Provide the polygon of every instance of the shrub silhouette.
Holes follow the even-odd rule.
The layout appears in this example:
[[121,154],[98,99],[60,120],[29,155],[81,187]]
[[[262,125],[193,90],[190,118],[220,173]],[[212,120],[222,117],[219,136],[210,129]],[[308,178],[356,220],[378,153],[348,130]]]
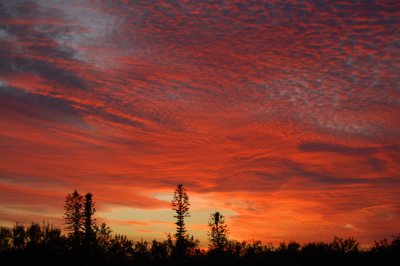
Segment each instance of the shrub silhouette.
[[[330,243],[320,242],[300,244],[294,241],[280,243],[276,248],[271,244],[265,245],[259,240],[242,241],[228,240],[227,235],[227,226],[222,215],[217,212],[212,214],[209,222],[210,230],[210,247],[207,251],[198,248],[199,241],[187,234],[184,218],[188,217],[189,199],[185,190],[181,184],[175,191],[173,198],[177,230],[175,235],[167,234],[165,240],[161,241],[154,240],[149,242],[145,240],[135,241],[128,239],[125,235],[113,234],[111,228],[104,223],[96,225],[92,217],[95,212],[91,193],[86,194],[84,199],[77,191],[67,196],[65,217],[68,230],[65,235],[61,229],[47,223],[40,224],[32,223],[27,226],[17,222],[12,228],[0,227],[0,265],[58,265],[62,266],[83,265],[198,265],[323,265],[400,265],[400,234],[393,236],[391,240],[385,239],[376,241],[370,249],[361,249],[357,240],[353,238],[346,238],[334,237]],[[77,249],[75,239],[79,240],[79,245],[86,244]],[[215,250],[219,252],[217,257]]]

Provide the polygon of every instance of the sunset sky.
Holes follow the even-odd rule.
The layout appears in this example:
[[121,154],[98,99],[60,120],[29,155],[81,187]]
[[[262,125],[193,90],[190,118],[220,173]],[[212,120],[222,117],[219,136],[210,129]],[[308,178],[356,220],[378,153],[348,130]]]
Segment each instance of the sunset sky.
[[166,239],[165,233],[175,233],[175,228],[171,201],[175,186],[181,183],[187,188],[191,203],[191,216],[187,221],[188,231],[207,245],[207,222],[211,212],[219,211],[226,216],[231,238],[239,240],[259,239],[266,243],[295,240],[301,243],[312,241],[330,241],[334,235],[345,237],[352,236],[365,245],[400,232],[400,1],[236,1],[177,1],[14,1],[0,0],[0,225],[10,226],[17,221],[25,223],[47,221],[61,226],[65,196],[76,188],[80,193],[94,193],[97,221],[109,224],[115,233],[125,234],[134,239]]

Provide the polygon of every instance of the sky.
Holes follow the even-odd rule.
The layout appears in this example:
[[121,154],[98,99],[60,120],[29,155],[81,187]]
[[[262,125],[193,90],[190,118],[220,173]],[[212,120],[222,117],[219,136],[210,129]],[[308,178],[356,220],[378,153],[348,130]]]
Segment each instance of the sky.
[[400,1],[237,1],[177,1],[12,1],[0,0],[0,224],[10,226],[17,221],[24,223],[48,221],[62,227],[65,196],[75,190],[94,193],[97,221],[109,224],[115,233],[125,234],[134,239],[163,239],[175,230],[171,201],[175,187],[181,183],[186,187],[191,204],[187,227],[190,233],[207,245],[207,223],[210,213],[219,211],[226,217],[231,239],[243,240],[258,239],[265,243],[295,240],[301,243],[332,240],[333,236],[354,237],[364,245],[400,233]]

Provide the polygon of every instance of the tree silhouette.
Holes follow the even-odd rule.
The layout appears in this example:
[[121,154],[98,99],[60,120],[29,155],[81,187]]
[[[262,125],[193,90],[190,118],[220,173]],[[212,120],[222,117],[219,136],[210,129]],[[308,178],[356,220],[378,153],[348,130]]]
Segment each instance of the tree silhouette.
[[27,227],[26,234],[28,238],[28,244],[27,242],[28,247],[32,248],[36,248],[43,240],[44,235],[42,229],[40,225],[36,223],[32,223],[28,228]]
[[22,225],[18,223],[17,222],[14,226],[14,227],[12,230],[12,237],[13,245],[15,249],[22,250],[25,246],[26,234],[25,227]]
[[112,229],[105,223],[103,223],[99,226],[95,225],[94,227],[96,239],[96,242],[99,248],[103,249],[103,251],[106,250],[109,243],[112,237]]
[[[28,227],[17,222],[12,228],[0,227],[0,265],[57,265],[61,266],[100,265],[109,266],[120,265],[152,265],[156,266],[181,265],[233,265],[237,266],[252,265],[289,265],[308,266],[325,265],[329,266],[340,265],[363,265],[367,266],[384,265],[399,266],[400,256],[400,234],[393,236],[392,240],[385,239],[375,242],[374,246],[368,249],[362,248],[356,239],[335,237],[331,243],[320,242],[300,244],[291,240],[289,243],[282,242],[277,248],[271,244],[265,245],[259,240],[242,241],[228,240],[228,232],[224,217],[220,212],[212,213],[208,224],[210,228],[208,235],[210,243],[208,252],[198,248],[199,241],[187,234],[184,218],[189,217],[189,198],[183,185],[178,185],[174,193],[172,207],[175,212],[177,231],[175,235],[167,234],[167,240],[161,242],[155,241],[149,242],[145,240],[139,241],[130,240],[124,235],[113,235],[111,228],[104,224],[97,226],[92,218],[95,211],[92,193],[87,193],[84,197],[76,191],[66,197],[65,212],[65,222],[69,231],[65,236],[60,229],[48,224],[31,223]],[[89,240],[94,242],[89,242],[90,246],[81,246]]]
[[176,240],[176,247],[177,255],[184,255],[186,252],[187,246],[186,244],[188,237],[184,219],[190,217],[189,210],[190,203],[189,202],[189,196],[187,195],[186,188],[184,188],[182,184],[179,184],[174,192],[172,204],[172,210],[175,210],[176,214],[173,216],[177,219],[176,223],[176,232],[175,236]]
[[282,242],[279,244],[278,251],[282,253],[289,253],[293,254],[294,253],[298,253],[300,251],[301,245],[298,243],[294,241],[290,241],[287,245],[285,242]]
[[210,227],[210,229],[208,233],[210,243],[209,246],[210,249],[216,251],[220,252],[225,250],[228,240],[228,231],[227,226],[225,223],[225,217],[219,212],[215,212],[210,215],[208,226]]
[[82,210],[84,203],[83,196],[75,190],[72,194],[67,194],[64,209],[65,211],[64,216],[66,228],[70,233],[69,234],[72,239],[73,245],[75,248],[79,246],[81,240],[82,230],[84,227],[84,213]]
[[5,227],[0,227],[0,253],[8,250],[11,248],[12,240],[12,232],[9,228]]
[[345,239],[335,236],[333,241],[332,241],[330,245],[332,250],[338,252],[342,252],[346,253],[353,252],[358,252],[359,250],[359,243],[353,238],[349,238]]
[[91,193],[87,193],[85,196],[84,209],[84,220],[85,244],[86,248],[90,248],[92,246],[95,239],[94,226],[94,221],[92,218],[95,212],[94,203],[92,199],[93,195]]
[[400,234],[396,235],[393,235],[392,238],[393,238],[391,242],[391,248],[394,253],[400,254]]

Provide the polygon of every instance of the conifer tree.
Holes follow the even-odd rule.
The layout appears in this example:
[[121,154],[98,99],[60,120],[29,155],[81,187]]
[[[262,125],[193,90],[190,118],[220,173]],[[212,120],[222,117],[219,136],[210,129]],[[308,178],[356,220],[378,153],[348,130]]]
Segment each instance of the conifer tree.
[[75,190],[72,194],[67,195],[64,207],[65,212],[64,216],[66,228],[72,238],[73,242],[73,246],[76,247],[80,245],[82,233],[84,226],[84,214],[83,210],[84,202],[83,196]]
[[185,218],[190,217],[189,210],[190,203],[189,200],[189,196],[187,195],[186,188],[184,188],[182,184],[179,184],[175,190],[172,203],[172,208],[177,214],[173,216],[177,219],[176,223],[177,229],[175,236],[176,240],[176,250],[178,255],[182,255],[186,253],[186,244],[188,237],[186,228],[185,223]]
[[86,247],[90,247],[93,243],[95,239],[94,227],[95,223],[93,222],[96,222],[92,219],[92,215],[93,217],[95,211],[93,199],[92,200],[93,195],[91,193],[87,193],[85,196],[84,207],[84,223],[85,243]]
[[209,223],[208,223],[210,230],[208,233],[210,244],[209,243],[210,250],[220,251],[218,252],[224,251],[228,242],[228,233],[227,226],[225,223],[225,217],[219,212],[215,212],[210,215]]

